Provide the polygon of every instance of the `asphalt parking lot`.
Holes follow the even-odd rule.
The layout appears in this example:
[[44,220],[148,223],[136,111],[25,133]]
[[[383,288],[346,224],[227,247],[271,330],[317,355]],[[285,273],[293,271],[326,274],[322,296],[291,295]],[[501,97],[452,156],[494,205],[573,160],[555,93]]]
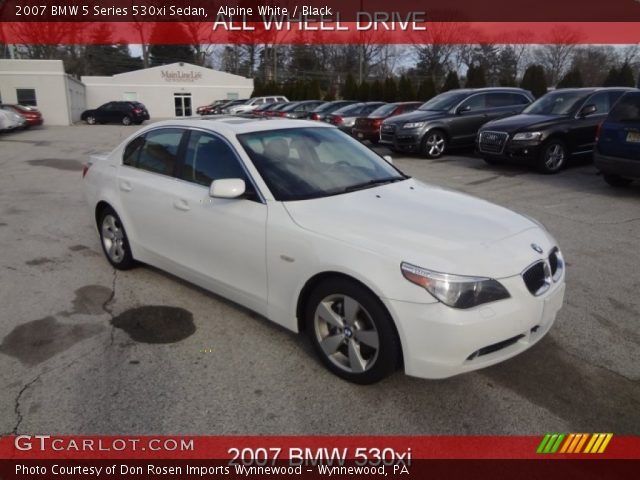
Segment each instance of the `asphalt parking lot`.
[[[504,364],[438,382],[410,378],[399,372],[381,383],[366,387],[347,384],[322,368],[304,338],[284,330],[251,312],[148,266],[116,273],[103,257],[91,217],[82,196],[81,164],[90,154],[109,150],[138,127],[85,126],[51,127],[0,135],[0,320],[0,433],[165,434],[540,434],[549,431],[611,432],[640,435],[640,184],[619,191],[607,186],[591,164],[582,164],[548,177],[517,167],[489,166],[466,151],[433,161],[394,155],[395,164],[421,180],[474,194],[542,221],[559,241],[568,264],[565,305],[551,333],[532,349]],[[136,328],[134,319],[149,326],[145,334]]]

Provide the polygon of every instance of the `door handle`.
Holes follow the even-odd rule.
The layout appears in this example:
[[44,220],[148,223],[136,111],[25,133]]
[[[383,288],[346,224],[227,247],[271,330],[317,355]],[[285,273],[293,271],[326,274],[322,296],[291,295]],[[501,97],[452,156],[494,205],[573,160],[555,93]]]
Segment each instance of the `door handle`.
[[133,188],[131,184],[129,182],[125,181],[121,181],[119,184],[119,189],[125,192],[129,192],[133,190]]
[[189,211],[190,207],[187,201],[183,199],[178,199],[173,202],[173,206],[177,209],[183,211]]

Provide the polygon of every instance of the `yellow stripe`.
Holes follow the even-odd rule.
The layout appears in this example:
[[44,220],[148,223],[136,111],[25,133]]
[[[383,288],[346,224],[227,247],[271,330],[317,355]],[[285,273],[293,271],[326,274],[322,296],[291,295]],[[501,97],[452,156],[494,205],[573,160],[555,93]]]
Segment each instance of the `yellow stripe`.
[[598,436],[597,434],[592,434],[590,439],[587,445],[582,453],[590,453],[590,451]]
[[574,453],[574,450],[577,444],[578,443],[582,436],[582,434],[575,434],[575,437],[570,447],[569,448],[567,453]]
[[567,438],[562,447],[559,453],[565,453],[568,447],[572,441],[575,436],[575,434],[570,434]]
[[581,439],[575,449],[575,453],[580,453],[583,445],[588,438],[589,436],[589,434],[581,434]]
[[614,434],[609,433],[608,435],[607,433],[604,441],[600,447],[598,453],[603,453],[605,450],[611,439],[613,435]]
[[593,454],[597,453],[600,446],[606,436],[606,434],[598,434],[597,437],[598,437],[591,450],[589,453]]

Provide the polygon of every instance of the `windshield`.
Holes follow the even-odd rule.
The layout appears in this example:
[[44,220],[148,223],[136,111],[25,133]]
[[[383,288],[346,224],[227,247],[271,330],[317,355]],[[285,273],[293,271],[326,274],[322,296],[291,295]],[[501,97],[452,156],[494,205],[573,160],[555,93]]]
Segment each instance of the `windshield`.
[[470,93],[450,92],[446,92],[435,97],[420,106],[418,110],[441,111],[447,111],[451,109],[467,97]]
[[337,129],[329,128],[307,127],[255,132],[238,135],[239,140],[277,201],[285,201],[302,200],[340,194],[402,180],[408,178],[379,156],[356,140]]
[[569,115],[588,94],[584,92],[566,92],[558,91],[547,94],[540,98],[523,110],[523,114],[556,115]]
[[348,105],[338,109],[332,113],[336,114],[334,115],[339,115],[348,116],[354,114],[359,114],[362,109],[363,109],[364,105],[363,103],[358,103],[356,104]]
[[369,116],[374,117],[385,117],[389,115],[397,108],[397,104],[387,104],[380,106],[373,111],[371,112]]

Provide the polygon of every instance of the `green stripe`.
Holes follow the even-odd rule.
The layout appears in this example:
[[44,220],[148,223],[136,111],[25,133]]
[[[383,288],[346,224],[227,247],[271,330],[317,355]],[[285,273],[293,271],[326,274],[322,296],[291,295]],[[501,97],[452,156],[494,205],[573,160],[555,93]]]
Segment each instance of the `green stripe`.
[[544,437],[537,450],[537,453],[542,453],[544,447],[551,435],[552,434],[546,434]]
[[558,437],[558,438],[550,453],[556,453],[556,452],[560,446],[562,441],[565,437],[565,435],[564,434],[560,434]]
[[553,434],[547,443],[543,453],[550,453],[550,451],[555,441],[558,436],[558,434]]

